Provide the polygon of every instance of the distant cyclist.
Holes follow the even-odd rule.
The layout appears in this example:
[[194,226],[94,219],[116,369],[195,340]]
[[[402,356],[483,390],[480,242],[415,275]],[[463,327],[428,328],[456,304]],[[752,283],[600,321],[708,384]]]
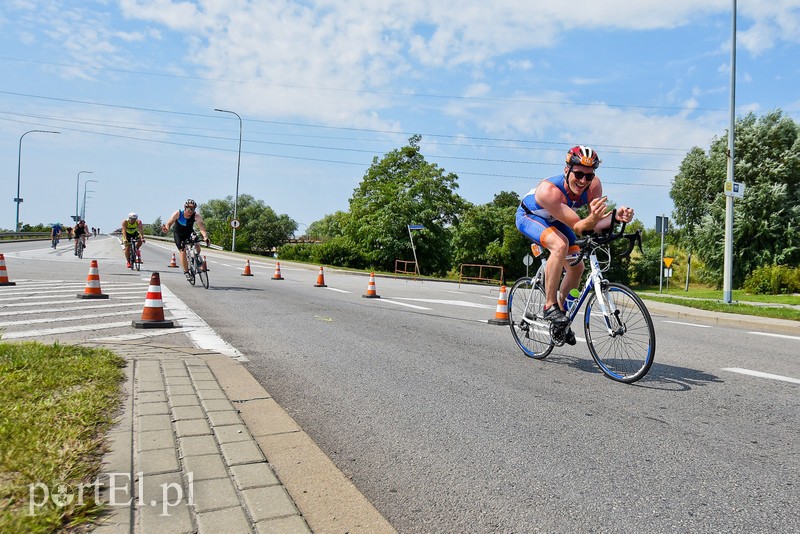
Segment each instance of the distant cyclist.
[[[174,241],[180,253],[180,260],[187,280],[192,280],[192,276],[188,271],[188,263],[184,247],[186,241],[190,240],[196,223],[201,233],[206,244],[210,243],[205,227],[203,219],[199,212],[196,211],[197,203],[192,199],[187,199],[184,205],[184,209],[175,211],[168,221],[163,225],[162,230],[167,233],[174,224]],[[201,252],[199,243],[195,243],[196,250],[198,254]]]
[[127,268],[131,268],[130,257],[130,241],[135,240],[137,244],[137,259],[141,264],[141,255],[140,250],[145,241],[143,237],[143,225],[136,212],[132,212],[128,214],[127,219],[123,220],[121,224],[125,257],[127,264]]
[[75,240],[74,247],[74,255],[78,256],[78,243],[82,242],[85,249],[86,245],[86,239],[89,233],[89,229],[87,228],[84,220],[80,220],[75,226],[73,231]]
[[60,239],[60,235],[62,230],[62,227],[60,223],[55,223],[52,227],[51,232],[51,236],[52,248],[56,248],[57,244]]

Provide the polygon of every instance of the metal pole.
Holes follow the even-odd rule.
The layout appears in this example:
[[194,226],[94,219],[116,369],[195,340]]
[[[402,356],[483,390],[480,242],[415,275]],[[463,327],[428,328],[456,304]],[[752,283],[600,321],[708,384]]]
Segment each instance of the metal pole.
[[22,134],[19,141],[18,167],[17,190],[17,194],[14,200],[16,204],[16,211],[15,232],[19,232],[20,228],[19,219],[19,211],[22,200],[20,197],[21,171],[21,154],[22,140],[26,134],[37,132],[42,133],[46,133],[61,134],[57,131],[31,130]]
[[[234,203],[234,211],[233,216],[234,220],[237,220],[238,199],[240,168],[242,136],[242,119],[236,112],[215,108],[215,111],[229,113],[236,115],[239,120],[239,139],[238,152],[237,165],[236,188]],[[231,251],[234,253],[235,249],[236,227],[234,225],[232,236],[232,246]]]
[[78,222],[80,217],[79,204],[79,193],[80,185],[79,181],[81,173],[93,173],[93,171],[79,171],[77,176],[76,185],[76,202],[75,213],[74,217],[76,218],[74,222]]
[[414,244],[413,242],[413,238],[411,228],[410,226],[407,226],[410,238],[415,264],[415,271],[418,276],[422,276],[421,275],[418,264],[417,257]]
[[[734,181],[734,150],[735,128],[735,91],[736,69],[736,19],[737,1],[733,0],[732,27],[731,58],[730,101],[730,123],[728,135],[727,181],[731,183],[731,192]],[[725,237],[723,285],[723,302],[732,304],[732,294],[733,232],[733,196],[726,193]]]
[[83,202],[79,220],[85,220],[85,216],[86,198],[87,190],[86,185],[91,182],[98,182],[98,180],[86,180],[84,183],[84,189]]
[[661,262],[659,267],[660,271],[659,292],[660,294],[662,291],[663,284],[664,264],[664,238],[666,231],[666,216],[662,214],[661,233]]

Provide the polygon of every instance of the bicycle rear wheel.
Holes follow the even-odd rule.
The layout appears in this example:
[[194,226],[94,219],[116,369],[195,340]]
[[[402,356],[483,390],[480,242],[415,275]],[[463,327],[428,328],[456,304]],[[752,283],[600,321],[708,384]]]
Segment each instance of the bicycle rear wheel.
[[645,305],[635,292],[623,284],[608,283],[603,293],[606,300],[612,304],[617,313],[609,318],[611,333],[597,301],[597,295],[593,292],[588,299],[585,312],[584,329],[586,339],[591,355],[603,373],[613,380],[626,383],[636,382],[647,374],[654,360],[656,345],[655,331],[652,320]]
[[520,278],[512,286],[508,296],[508,309],[510,325],[513,338],[521,350],[528,356],[535,359],[543,359],[547,357],[554,347],[550,334],[550,322],[543,320],[543,311],[546,299],[544,290],[539,283],[533,283],[532,278]]

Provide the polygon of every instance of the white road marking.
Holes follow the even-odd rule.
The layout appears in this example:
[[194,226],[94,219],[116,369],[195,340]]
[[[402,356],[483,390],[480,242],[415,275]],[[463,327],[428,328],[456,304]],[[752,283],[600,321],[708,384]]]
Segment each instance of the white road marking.
[[394,297],[398,300],[403,300],[436,304],[442,304],[466,307],[486,309],[495,309],[497,306],[493,306],[457,300],[434,299],[408,298]]
[[740,368],[723,368],[722,370],[756,377],[769,379],[788,382],[796,384],[800,384],[800,379],[793,378],[779,375],[772,374],[751,370]]
[[328,287],[326,289],[336,292],[344,293],[348,294],[352,292],[340,289]]
[[131,327],[131,321],[108,323],[103,323],[88,325],[81,325],[66,327],[49,329],[35,330],[30,330],[18,332],[7,332],[3,334],[2,339],[13,339],[44,336],[59,334],[64,334],[73,333],[79,331],[89,331],[114,328],[127,327]]
[[788,339],[800,340],[800,337],[796,336],[786,335],[781,334],[769,333],[751,331],[750,334],[766,336]]
[[[78,306],[62,308],[38,309],[25,310],[10,312],[0,312],[0,316],[13,316],[31,314],[54,313],[58,313],[68,311],[79,311],[93,309],[102,309],[138,306],[139,303],[130,302],[128,303],[118,303],[102,304],[90,306]],[[38,305],[43,305],[48,303],[38,303]],[[64,320],[60,318],[59,320]]]
[[385,302],[407,307],[420,310],[426,310],[430,311],[432,309],[426,307],[405,303],[383,298],[374,300],[381,302]]
[[692,323],[674,321],[666,320],[662,322],[664,322],[681,325],[690,326],[701,328],[711,328],[711,326],[707,325],[703,325]]
[[[33,324],[60,323],[65,321],[65,317],[50,317],[52,318],[30,319],[18,321],[0,321],[0,327]],[[119,312],[85,315],[69,316],[67,319],[71,321],[80,320],[88,320],[99,319],[107,317],[126,315],[131,315],[131,311],[119,311]]]

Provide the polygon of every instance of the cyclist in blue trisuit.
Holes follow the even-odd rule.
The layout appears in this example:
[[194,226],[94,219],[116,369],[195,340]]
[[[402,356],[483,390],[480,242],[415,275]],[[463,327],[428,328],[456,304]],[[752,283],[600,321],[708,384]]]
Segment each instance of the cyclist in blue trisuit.
[[[523,197],[516,214],[516,227],[529,239],[549,250],[550,254],[545,270],[545,286],[546,300],[543,318],[557,325],[564,325],[569,322],[562,308],[564,299],[570,290],[577,287],[584,269],[583,261],[571,267],[566,257],[577,252],[576,235],[607,229],[617,221],[629,223],[634,217],[634,209],[622,206],[610,211],[607,207],[607,197],[603,195],[601,182],[594,172],[601,163],[598,153],[589,147],[580,145],[572,148],[566,153],[566,163],[563,173],[544,179]],[[575,210],[588,204],[589,214],[582,220]],[[567,272],[560,284],[560,302],[558,297],[562,268]]]
[[[56,223],[52,226],[51,233],[51,243],[54,239],[57,241],[60,239],[60,235],[62,230],[62,227],[61,223]],[[55,248],[55,245],[53,245],[53,248]]]
[[[193,279],[188,269],[188,263],[184,246],[185,242],[190,239],[191,235],[194,231],[194,224],[196,223],[207,246],[210,243],[201,214],[196,211],[197,203],[191,199],[187,199],[184,205],[184,209],[175,211],[168,221],[163,225],[162,230],[166,233],[174,224],[174,241],[180,253],[180,259],[186,278],[191,281]],[[198,254],[201,252],[199,242],[194,245]]]

